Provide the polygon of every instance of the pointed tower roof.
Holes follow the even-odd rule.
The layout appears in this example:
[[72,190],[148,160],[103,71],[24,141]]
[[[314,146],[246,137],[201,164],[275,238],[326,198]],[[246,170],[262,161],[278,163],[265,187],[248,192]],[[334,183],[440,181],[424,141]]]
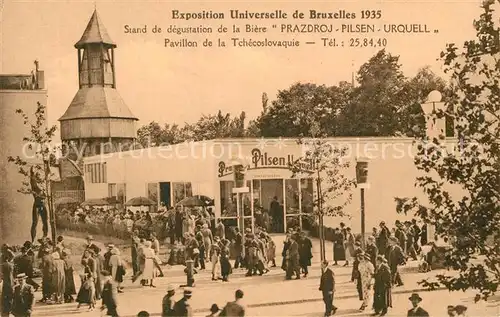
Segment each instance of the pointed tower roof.
[[87,44],[92,44],[101,43],[110,45],[116,48],[116,45],[111,39],[98,14],[97,9],[95,9],[80,40],[75,44],[75,48],[81,48]]
[[120,118],[124,119],[139,120],[132,113],[123,100],[116,89],[108,87],[93,87],[91,88],[82,88],[78,91],[70,105],[59,121],[93,118]]

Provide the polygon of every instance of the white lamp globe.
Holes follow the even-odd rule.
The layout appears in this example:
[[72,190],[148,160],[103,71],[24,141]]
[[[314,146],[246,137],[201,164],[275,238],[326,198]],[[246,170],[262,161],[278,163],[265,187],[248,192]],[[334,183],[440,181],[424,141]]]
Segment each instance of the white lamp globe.
[[430,103],[436,103],[441,102],[442,98],[442,94],[438,91],[437,90],[433,90],[428,94],[427,101],[425,102]]

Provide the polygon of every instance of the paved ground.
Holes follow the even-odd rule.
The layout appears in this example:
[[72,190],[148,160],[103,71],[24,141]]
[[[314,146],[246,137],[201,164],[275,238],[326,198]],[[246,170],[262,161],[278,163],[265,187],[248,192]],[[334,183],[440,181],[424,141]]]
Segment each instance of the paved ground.
[[[323,307],[318,286],[320,271],[318,267],[313,267],[310,275],[306,278],[300,280],[284,281],[283,270],[276,268],[266,275],[261,277],[243,277],[242,270],[237,270],[228,283],[211,281],[210,277],[208,272],[202,272],[196,276],[196,285],[191,303],[195,311],[195,316],[206,316],[212,303],[216,303],[221,306],[233,298],[234,291],[239,288],[245,291],[245,302],[251,316],[321,316]],[[122,316],[132,316],[143,309],[158,316],[160,312],[161,300],[164,295],[166,287],[170,282],[177,287],[186,282],[183,276],[163,278],[156,279],[156,288],[142,287],[132,284],[129,280],[125,284],[125,293],[119,295],[119,310]],[[463,303],[471,308],[469,316],[500,316],[499,303],[472,304],[473,293],[451,293],[447,291],[421,292],[427,310],[432,312],[431,316],[439,316],[444,314],[447,305]],[[360,304],[357,298],[354,284],[350,282],[350,268],[335,268],[337,284],[336,304],[339,308],[337,315],[341,316],[352,315],[361,315],[356,311]],[[394,306],[391,315],[396,316],[403,316],[410,305],[407,298],[411,292],[419,290],[417,283],[426,275],[412,273],[402,274],[406,285],[394,289]],[[88,312],[86,308],[76,309],[76,304],[52,305],[37,304],[33,316],[71,316],[76,314],[83,317],[90,316],[99,316],[99,311]],[[178,288],[178,296],[181,297],[182,289]]]
[[[250,316],[322,316],[323,305],[318,287],[320,273],[319,262],[319,242],[313,239],[313,264],[308,277],[300,280],[284,281],[284,272],[279,268],[274,268],[267,274],[261,277],[244,277],[245,270],[235,270],[228,283],[211,281],[210,272],[203,271],[196,275],[196,285],[191,303],[196,316],[207,316],[209,307],[214,303],[223,306],[226,302],[232,300],[236,289],[242,289],[245,293],[245,302]],[[416,283],[429,275],[414,272],[416,263],[410,262],[407,267],[402,269],[405,286],[394,289],[394,306],[389,315],[396,316],[405,316],[410,304],[407,299],[411,292],[419,291],[424,299],[424,307],[434,316],[444,316],[447,304],[455,305],[461,303],[469,306],[469,316],[500,316],[499,302],[472,304],[473,293],[450,293],[446,291],[423,292]],[[182,266],[165,268],[166,277],[155,280],[156,288],[144,287],[131,283],[130,278],[124,283],[125,293],[119,295],[119,311],[122,316],[133,316],[143,309],[155,315],[159,316],[162,298],[169,282],[178,288],[178,298],[182,293],[182,289],[178,287],[186,282]],[[360,306],[354,284],[350,282],[351,268],[338,266],[334,268],[337,283],[336,304],[339,308],[338,317],[351,315],[366,316],[371,312],[360,314],[357,310]],[[33,316],[98,316],[102,313],[98,309],[89,313],[86,308],[76,309],[76,304],[53,305],[37,304]],[[278,248],[276,252],[280,254],[283,240],[283,236],[274,236]],[[332,244],[327,242],[327,258],[332,259]],[[281,264],[281,257],[277,258],[277,265]],[[42,295],[38,291],[37,298]]]

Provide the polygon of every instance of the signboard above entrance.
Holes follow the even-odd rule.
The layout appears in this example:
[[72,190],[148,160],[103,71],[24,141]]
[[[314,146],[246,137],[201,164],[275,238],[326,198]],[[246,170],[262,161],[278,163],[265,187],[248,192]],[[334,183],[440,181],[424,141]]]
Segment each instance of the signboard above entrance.
[[[246,166],[246,170],[267,169],[271,168],[278,169],[289,169],[290,165],[294,162],[294,155],[278,156],[273,156],[257,148],[251,149],[251,162]],[[222,161],[218,163],[218,177],[223,177],[233,173],[233,165]]]

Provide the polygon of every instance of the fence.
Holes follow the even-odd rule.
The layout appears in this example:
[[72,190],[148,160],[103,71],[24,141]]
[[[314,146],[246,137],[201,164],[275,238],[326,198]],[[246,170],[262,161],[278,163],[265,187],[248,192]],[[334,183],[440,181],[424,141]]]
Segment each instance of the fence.
[[53,198],[55,199],[67,197],[75,199],[78,202],[83,202],[85,199],[85,191],[83,190],[64,190],[60,191],[54,191],[53,194]]
[[[81,232],[89,234],[98,235],[117,238],[124,240],[131,238],[131,234],[128,230],[126,224],[119,224],[119,225],[108,223],[89,223],[77,222],[73,221],[67,217],[58,215],[56,217],[56,224],[58,229],[63,229],[73,231]],[[163,223],[160,221],[154,221],[152,228],[147,228],[149,232],[149,230],[154,230],[157,235],[158,239],[164,239],[166,236]],[[139,227],[136,229],[147,229]]]

